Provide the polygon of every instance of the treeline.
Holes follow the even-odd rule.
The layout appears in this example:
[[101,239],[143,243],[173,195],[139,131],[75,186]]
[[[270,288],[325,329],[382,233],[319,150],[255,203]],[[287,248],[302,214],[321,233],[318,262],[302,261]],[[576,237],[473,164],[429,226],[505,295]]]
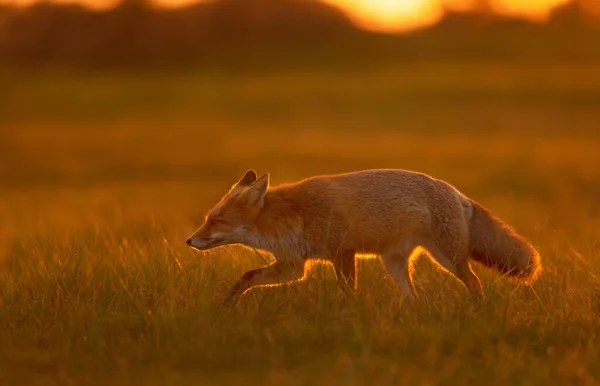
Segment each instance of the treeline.
[[223,0],[200,3],[177,9],[154,8],[143,0],[126,0],[111,10],[95,11],[76,5],[61,5],[45,1],[26,8],[0,7],[0,63],[21,66],[79,66],[104,68],[112,66],[152,67],[173,66],[267,66],[282,63],[301,65],[330,62],[365,64],[388,61],[432,59],[541,58],[557,58],[577,60],[600,59],[600,34],[596,23],[585,14],[577,1],[555,10],[548,24],[541,25],[495,16],[488,12],[448,13],[440,23],[432,27],[402,35],[376,34],[357,29],[341,11],[316,1],[302,0]]

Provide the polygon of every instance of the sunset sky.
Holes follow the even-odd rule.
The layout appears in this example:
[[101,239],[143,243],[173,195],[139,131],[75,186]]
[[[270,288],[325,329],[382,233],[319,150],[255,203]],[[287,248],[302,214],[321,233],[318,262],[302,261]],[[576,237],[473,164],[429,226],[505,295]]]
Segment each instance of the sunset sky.
[[[463,10],[471,8],[483,0],[321,0],[325,2],[341,8],[360,26],[366,29],[388,31],[397,31],[408,30],[435,23],[442,17],[444,8]],[[570,1],[571,0],[488,0],[495,11],[501,14],[524,17],[532,20],[543,21],[548,15],[552,8]],[[71,2],[76,1],[95,8],[103,8],[113,6],[119,0],[54,0],[62,2]],[[153,0],[161,6],[173,6],[184,5],[195,0]],[[27,4],[36,0],[0,0],[0,2],[8,3]],[[588,0],[592,2],[600,2],[600,0]]]
[[[459,10],[470,10],[482,1],[475,0],[322,0],[325,2],[338,6],[348,12],[355,22],[365,28],[379,30],[409,30],[417,27],[434,23],[442,17],[444,8]],[[541,21],[545,19],[553,7],[569,2],[571,0],[490,0],[489,2],[495,11],[501,14],[525,17],[529,19]]]

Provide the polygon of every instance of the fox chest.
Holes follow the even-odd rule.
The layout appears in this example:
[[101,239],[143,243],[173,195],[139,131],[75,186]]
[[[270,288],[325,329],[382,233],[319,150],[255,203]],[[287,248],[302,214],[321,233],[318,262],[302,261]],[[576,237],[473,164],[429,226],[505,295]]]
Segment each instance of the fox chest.
[[272,253],[278,261],[301,261],[311,256],[314,252],[314,248],[303,238],[298,234],[294,232],[277,237],[266,237],[261,240],[259,248],[266,250]]

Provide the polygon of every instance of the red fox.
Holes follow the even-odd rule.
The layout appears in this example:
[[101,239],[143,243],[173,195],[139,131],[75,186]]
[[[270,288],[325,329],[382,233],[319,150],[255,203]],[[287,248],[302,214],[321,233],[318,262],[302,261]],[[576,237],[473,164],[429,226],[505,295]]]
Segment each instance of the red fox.
[[198,250],[206,250],[230,244],[241,244],[251,248],[271,252],[277,262],[246,273],[233,287],[223,304],[234,307],[244,292],[255,286],[274,285],[299,281],[305,276],[305,264],[308,259],[319,258],[332,263],[340,286],[344,292],[356,290],[356,274],[355,253],[378,254],[386,270],[397,283],[404,296],[411,299],[417,298],[411,278],[413,252],[420,247],[436,262],[464,284],[478,305],[484,296],[479,279],[471,269],[469,259],[530,284],[538,277],[542,270],[539,253],[529,242],[479,204],[468,198],[448,183],[425,174],[406,170],[384,169],[367,170],[335,175],[316,176],[298,182],[269,187],[269,173],[259,177],[251,168],[239,180],[207,215],[202,226],[187,239],[187,244]]

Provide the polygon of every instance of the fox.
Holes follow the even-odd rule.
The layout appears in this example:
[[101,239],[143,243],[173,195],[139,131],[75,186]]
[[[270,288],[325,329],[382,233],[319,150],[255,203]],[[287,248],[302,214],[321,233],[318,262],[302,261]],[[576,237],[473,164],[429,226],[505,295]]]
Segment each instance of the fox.
[[403,299],[414,300],[418,297],[412,278],[416,251],[425,252],[438,267],[448,272],[465,286],[477,306],[484,298],[481,282],[470,265],[471,260],[493,270],[499,274],[532,285],[542,272],[541,258],[537,249],[525,238],[483,206],[465,195],[449,183],[421,172],[399,169],[370,169],[338,174],[313,176],[297,182],[271,186],[269,172],[258,177],[254,169],[249,169],[205,216],[203,223],[185,242],[199,252],[236,244],[271,254],[275,261],[263,267],[246,272],[232,287],[222,304],[234,308],[242,296],[253,287],[284,285],[305,279],[307,262],[313,258],[332,263],[339,287],[344,294],[355,293],[357,289],[356,254],[378,255],[386,271],[397,284]]

